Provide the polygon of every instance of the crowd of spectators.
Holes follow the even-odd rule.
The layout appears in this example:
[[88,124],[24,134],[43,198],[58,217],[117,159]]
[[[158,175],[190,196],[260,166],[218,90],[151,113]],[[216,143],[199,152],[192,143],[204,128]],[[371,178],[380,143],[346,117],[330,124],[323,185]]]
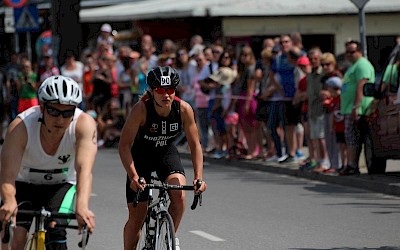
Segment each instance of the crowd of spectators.
[[[345,45],[346,51],[345,62],[339,63],[348,67],[338,67],[337,57],[329,51],[323,52],[317,47],[304,49],[300,33],[284,34],[278,37],[264,39],[261,55],[255,55],[250,44],[238,48],[218,41],[206,42],[198,34],[192,37],[187,47],[168,39],[163,40],[161,48],[157,48],[151,36],[146,34],[139,39],[140,51],[134,51],[131,47],[123,45],[115,47],[110,24],[103,24],[95,48],[85,49],[79,59],[69,51],[65,56],[65,64],[58,68],[54,65],[52,54],[46,54],[35,64],[22,55],[14,55],[2,71],[2,120],[10,121],[15,118],[17,113],[37,104],[36,91],[43,80],[49,76],[61,74],[71,77],[81,85],[84,95],[84,101],[80,108],[91,114],[98,122],[99,134],[98,143],[100,147],[115,145],[125,117],[133,106],[146,91],[146,74],[154,67],[168,65],[177,69],[181,78],[181,83],[176,91],[176,95],[190,104],[195,111],[199,130],[201,143],[204,153],[216,158],[259,160],[289,164],[298,164],[304,171],[335,172],[345,175],[358,173],[358,149],[362,142],[363,117],[366,113],[371,99],[363,96],[359,87],[363,82],[374,81],[374,69],[369,61],[363,57],[360,45],[357,41],[350,41]],[[176,143],[185,145],[185,139],[183,134]],[[308,145],[308,152],[304,152],[303,145]]]

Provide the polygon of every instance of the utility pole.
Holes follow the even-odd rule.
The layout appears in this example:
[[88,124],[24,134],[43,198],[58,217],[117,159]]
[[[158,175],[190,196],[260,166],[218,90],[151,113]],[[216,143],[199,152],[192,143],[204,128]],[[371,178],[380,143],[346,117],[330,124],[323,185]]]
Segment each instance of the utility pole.
[[358,8],[359,12],[358,14],[359,18],[359,22],[360,40],[361,46],[364,57],[367,57],[367,53],[366,34],[365,13],[365,9],[364,9],[366,5],[369,0],[349,0]]
[[55,64],[59,66],[64,65],[66,51],[71,50],[77,57],[82,48],[82,30],[79,21],[80,4],[80,0],[51,0],[51,13],[52,43],[53,56]]

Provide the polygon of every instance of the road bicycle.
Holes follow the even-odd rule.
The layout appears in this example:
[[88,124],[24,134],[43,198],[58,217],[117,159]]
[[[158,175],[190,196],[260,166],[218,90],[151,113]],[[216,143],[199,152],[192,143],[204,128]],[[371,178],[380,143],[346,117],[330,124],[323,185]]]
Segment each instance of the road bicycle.
[[[71,220],[76,219],[76,214],[72,213],[61,213],[57,212],[49,211],[44,208],[40,210],[18,210],[18,214],[23,215],[27,215],[35,217],[35,229],[25,246],[25,250],[46,250],[45,242],[47,223],[55,219],[64,219]],[[2,239],[2,243],[7,244],[12,241],[13,234],[13,230],[15,227],[15,222],[11,219],[5,226],[5,230],[4,235]],[[86,224],[82,229],[82,240],[77,245],[84,250],[85,249],[89,239],[88,229],[87,229]],[[78,225],[67,225],[57,224],[56,227],[60,227],[74,229],[78,229]]]
[[[149,189],[148,208],[145,221],[141,230],[141,234],[136,250],[175,250],[176,246],[175,237],[174,224],[171,216],[168,212],[168,207],[169,199],[167,193],[168,190],[194,190],[194,187],[189,185],[170,185],[165,183],[157,184],[153,182],[160,180],[156,177],[152,176],[149,184],[146,183],[145,188]],[[197,206],[197,204],[202,205],[202,197],[201,193],[196,193],[190,209],[194,210]],[[137,206],[141,192],[137,192],[134,198],[133,206]],[[158,189],[159,191],[157,199],[153,197],[153,189]],[[196,184],[197,189],[201,186],[202,183],[199,179]]]

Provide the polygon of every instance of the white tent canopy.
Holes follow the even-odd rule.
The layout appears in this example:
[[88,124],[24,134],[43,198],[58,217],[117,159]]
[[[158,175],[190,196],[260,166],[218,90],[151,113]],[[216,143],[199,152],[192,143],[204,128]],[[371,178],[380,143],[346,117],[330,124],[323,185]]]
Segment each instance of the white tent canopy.
[[[134,20],[157,19],[171,18],[217,16],[225,17],[240,16],[246,17],[255,16],[277,16],[300,15],[320,15],[343,14],[357,14],[358,11],[355,5],[349,0],[250,0],[144,0],[104,7],[88,9],[84,9],[80,11],[80,18],[81,22],[127,21]],[[370,0],[365,9],[366,13],[396,12],[400,12],[400,0]]]

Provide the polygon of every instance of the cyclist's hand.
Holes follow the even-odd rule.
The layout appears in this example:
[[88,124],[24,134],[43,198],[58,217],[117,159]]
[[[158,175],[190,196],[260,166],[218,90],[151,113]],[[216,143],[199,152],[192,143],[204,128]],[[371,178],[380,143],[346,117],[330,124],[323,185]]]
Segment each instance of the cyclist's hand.
[[77,207],[76,215],[77,213],[77,217],[79,234],[81,234],[83,226],[86,224],[88,229],[89,233],[91,233],[94,231],[95,225],[95,216],[93,212],[87,208],[85,209],[78,209]]
[[197,185],[198,179],[194,179],[196,180],[193,180],[194,190],[195,188],[195,193],[201,193],[205,191],[207,187],[207,186],[204,180],[199,180],[201,181],[201,185],[199,188]]
[[14,199],[7,202],[5,202],[2,207],[1,205],[0,212],[0,219],[3,223],[3,225],[4,225],[12,218],[15,224],[16,220],[17,208],[17,203],[15,199]]
[[134,191],[137,192],[139,190],[144,191],[144,190],[146,183],[145,179],[144,178],[134,177],[131,182],[130,184],[130,188]]

